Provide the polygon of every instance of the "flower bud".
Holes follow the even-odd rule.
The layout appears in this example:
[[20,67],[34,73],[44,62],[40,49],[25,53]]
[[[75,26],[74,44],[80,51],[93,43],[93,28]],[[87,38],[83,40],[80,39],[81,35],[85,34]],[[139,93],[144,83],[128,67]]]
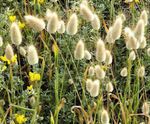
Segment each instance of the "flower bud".
[[138,76],[140,77],[144,77],[145,73],[145,68],[146,67],[142,66],[138,69]]
[[84,58],[84,44],[82,40],[79,40],[77,44],[75,49],[74,54],[75,59],[80,60]]
[[98,65],[96,65],[95,68],[96,77],[99,79],[104,79],[106,74],[104,70]]
[[100,29],[100,22],[99,18],[95,13],[93,16],[93,21],[92,19],[91,24],[93,28],[93,29],[98,30]]
[[21,32],[19,28],[19,27],[16,22],[13,22],[11,25],[10,30],[10,34],[12,43],[18,46],[19,45],[20,45],[22,41],[22,37]]
[[136,56],[134,51],[131,51],[129,55],[129,59],[132,60],[132,61],[136,59]]
[[102,124],[109,124],[109,117],[108,113],[104,108],[101,113],[101,120]]
[[94,17],[92,11],[88,8],[89,7],[84,4],[80,4],[80,13],[86,21],[92,21]]
[[30,27],[39,32],[43,30],[44,28],[45,30],[45,21],[44,23],[43,19],[40,19],[34,16],[30,15],[25,15],[27,16],[24,16],[26,22],[29,26]]
[[85,49],[84,54],[85,59],[90,60],[92,56],[91,55],[89,51],[87,49],[86,51]]
[[78,19],[76,13],[75,13],[71,15],[67,24],[66,29],[67,34],[71,35],[75,35],[77,33],[78,29]]
[[36,49],[33,45],[29,45],[31,46],[28,46],[27,51],[27,59],[29,64],[32,65],[37,64],[39,60],[39,59]]
[[88,75],[90,76],[94,76],[94,71],[95,73],[94,68],[94,67],[91,66],[88,71]]
[[112,32],[113,28],[111,27],[110,27],[107,33],[106,38],[106,42],[110,43],[114,43],[115,41],[112,37]]
[[11,60],[14,55],[13,49],[11,45],[9,44],[8,43],[5,49],[5,54],[7,59],[10,60]]
[[127,73],[127,68],[125,67],[121,70],[120,74],[122,77],[126,77],[128,72]]
[[61,34],[65,32],[65,24],[63,20],[59,21],[57,32],[58,30],[58,34],[59,32]]
[[101,62],[105,61],[106,57],[105,46],[104,42],[100,39],[97,41],[96,50],[96,59],[97,61]]
[[51,33],[55,33],[56,32],[59,25],[59,22],[57,13],[53,12],[50,19],[49,18],[47,26],[47,30],[51,35]]
[[92,88],[93,84],[93,83],[91,79],[87,79],[86,82],[86,89],[88,92],[92,92],[91,91],[93,87]]
[[112,56],[109,50],[106,50],[106,55],[105,64],[109,65],[110,64],[112,63]]
[[108,92],[112,92],[114,88],[113,87],[112,83],[110,82],[106,84],[106,91]]
[[146,115],[149,115],[149,110],[150,112],[149,105],[147,102],[144,102],[142,108],[142,113]]
[[99,80],[94,80],[92,84],[92,89],[90,91],[90,95],[93,97],[95,97],[99,95],[99,90],[100,84]]
[[32,96],[29,98],[29,102],[32,107],[36,106],[35,105],[36,100],[34,96]]

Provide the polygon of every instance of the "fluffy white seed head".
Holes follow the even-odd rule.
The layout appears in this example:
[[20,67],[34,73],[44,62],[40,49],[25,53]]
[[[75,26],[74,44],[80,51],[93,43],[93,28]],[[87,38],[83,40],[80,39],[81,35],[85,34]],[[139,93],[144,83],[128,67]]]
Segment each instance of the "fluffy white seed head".
[[13,49],[11,45],[9,44],[8,43],[5,49],[5,54],[7,59],[10,60],[11,60],[14,55]]
[[93,29],[98,30],[100,29],[100,21],[98,15],[94,14],[93,17],[93,21],[92,19],[91,24],[93,28]]
[[145,68],[146,67],[142,66],[140,68],[139,66],[138,73],[139,78],[140,77],[144,77],[145,75]]
[[77,33],[78,29],[78,18],[76,14],[77,13],[73,13],[70,17],[68,22],[66,26],[66,30],[67,34],[71,35],[75,35]]
[[150,56],[150,48],[148,48],[147,51],[147,55]]
[[124,33],[126,40],[130,40],[128,39],[132,36],[130,35],[133,35],[133,32],[129,27],[125,27],[124,32]]
[[146,115],[149,115],[150,107],[149,109],[149,104],[146,102],[144,102],[142,108],[142,113]]
[[136,59],[136,55],[134,51],[131,51],[129,55],[129,59],[133,61],[134,60]]
[[115,40],[119,39],[121,35],[122,29],[122,24],[123,22],[121,17],[118,17],[115,21],[113,26],[112,29],[112,39]]
[[31,46],[28,46],[27,51],[27,59],[29,64],[32,65],[37,64],[39,60],[39,59],[36,49],[33,45],[29,45]]
[[93,97],[97,97],[99,94],[99,90],[100,84],[99,80],[94,80],[92,83],[92,88],[90,92],[90,95]]
[[3,43],[3,39],[0,35],[0,47],[2,47]]
[[112,83],[110,82],[106,84],[106,91],[108,92],[112,92],[114,88],[113,87]]
[[49,9],[46,10],[45,18],[47,21],[50,20],[50,19],[52,15],[52,11]]
[[89,7],[84,4],[80,4],[80,13],[86,21],[92,21],[94,17],[92,12]]
[[58,26],[58,30],[57,28],[58,33],[62,34],[63,33],[65,32],[65,24],[63,20],[61,20],[60,22],[59,20]]
[[125,67],[121,70],[120,74],[122,77],[126,77],[128,73],[127,70],[127,68]]
[[98,65],[96,65],[95,68],[96,77],[99,79],[104,79],[106,74],[106,72]]
[[86,90],[90,93],[93,87],[93,83],[91,79],[87,79],[86,82]]
[[133,2],[133,0],[125,0],[125,3],[129,3]]
[[137,24],[134,30],[134,32],[135,36],[138,41],[138,42],[142,42],[144,35],[144,26],[145,28],[144,21],[141,19],[140,19]]
[[140,48],[143,49],[146,47],[147,43],[146,38],[144,36],[143,39],[141,43],[140,44]]
[[94,72],[94,67],[90,66],[88,72],[89,77],[90,76],[94,76],[95,70]]
[[101,113],[101,120],[102,124],[109,124],[109,117],[108,113],[104,108]]
[[107,33],[106,38],[106,42],[110,43],[114,43],[115,41],[112,37],[112,33],[113,27],[110,27]]
[[106,55],[105,64],[110,65],[112,62],[112,56],[109,50],[106,50]]
[[25,57],[26,55],[26,51],[24,47],[20,47],[19,50],[20,54]]
[[129,49],[138,49],[140,45],[140,43],[139,43],[134,35],[133,36],[132,34],[126,42],[126,47]]
[[53,12],[50,19],[49,18],[47,26],[47,30],[51,35],[51,33],[55,33],[57,31],[59,23],[58,17],[57,13]]
[[44,28],[45,30],[45,22],[43,21],[44,20],[31,15],[27,15],[25,16],[24,17],[26,22],[29,26],[30,27],[34,29],[34,30],[39,32],[43,30]]
[[97,41],[96,48],[96,60],[100,62],[101,62],[105,61],[106,57],[105,46],[104,42],[100,39]]
[[88,1],[86,0],[82,0],[81,4],[86,5],[84,6],[88,6]]
[[76,60],[80,60],[84,58],[84,44],[82,40],[79,40],[77,44],[74,52],[74,56]]
[[11,25],[10,30],[10,34],[12,43],[18,46],[19,45],[20,45],[22,41],[22,37],[21,32],[17,23],[15,22],[14,21]]
[[140,16],[140,19],[143,19],[145,25],[149,24],[148,23],[148,15],[146,11],[147,10],[143,10]]
[[90,60],[92,58],[91,54],[87,49],[86,51],[85,49],[84,54],[85,59]]

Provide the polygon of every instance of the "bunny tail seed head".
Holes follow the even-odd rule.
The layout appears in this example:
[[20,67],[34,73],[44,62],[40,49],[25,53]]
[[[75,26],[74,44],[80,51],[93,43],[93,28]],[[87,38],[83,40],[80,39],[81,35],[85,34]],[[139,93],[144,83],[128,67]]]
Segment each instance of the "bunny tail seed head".
[[145,26],[148,24],[148,15],[146,11],[147,10],[143,10],[140,16],[140,19],[143,19]]
[[90,91],[90,95],[93,97],[97,97],[99,94],[99,90],[100,84],[99,80],[94,80],[92,83],[92,89]]
[[93,83],[91,79],[87,79],[86,82],[86,90],[89,92],[91,92],[92,87],[93,85],[92,86]]
[[145,75],[145,68],[146,67],[142,66],[140,68],[139,66],[138,73],[139,78],[140,77],[144,77]]
[[109,124],[109,117],[108,113],[104,108],[101,113],[101,120],[102,124]]
[[109,50],[106,50],[106,55],[105,64],[110,65],[112,62],[112,56]]
[[14,21],[11,25],[10,30],[10,34],[12,43],[18,46],[19,45],[20,45],[22,41],[22,37],[21,32],[17,23],[15,22]]
[[48,30],[49,34],[54,33],[56,32],[59,25],[59,22],[57,13],[53,12],[50,19],[48,21],[47,28],[47,32]]
[[50,20],[50,19],[52,15],[52,11],[49,9],[46,10],[45,18],[47,21]]
[[113,27],[110,27],[107,33],[106,38],[106,42],[110,43],[114,43],[115,41],[112,37],[112,33]]
[[92,21],[94,17],[92,12],[89,7],[84,4],[80,4],[80,13],[86,21]]
[[122,29],[122,22],[123,24],[121,17],[118,17],[115,21],[113,26],[112,29],[112,39],[115,40],[119,39],[121,35]]
[[125,67],[121,70],[120,74],[122,77],[126,77],[128,73],[127,70],[127,68]]
[[92,58],[91,53],[87,50],[85,50],[84,53],[84,58],[88,60],[90,60]]
[[35,31],[39,32],[43,30],[44,28],[45,30],[45,22],[43,21],[44,20],[31,15],[27,15],[25,16],[24,17],[26,22],[29,26],[30,27],[34,29]]
[[134,51],[131,51],[129,55],[129,59],[132,60],[132,61],[136,59],[136,56]]
[[147,43],[146,38],[144,36],[143,39],[141,43],[140,44],[140,48],[143,49],[146,47]]
[[66,30],[67,34],[71,35],[75,35],[77,33],[78,29],[78,18],[76,14],[77,13],[73,13],[70,17],[66,27]]
[[110,82],[106,84],[106,91],[108,92],[112,92],[114,88],[113,87],[112,83]]
[[80,60],[84,58],[84,44],[82,40],[79,40],[77,44],[74,52],[74,56],[76,60]]
[[5,54],[7,59],[10,60],[11,60],[14,55],[13,49],[11,45],[9,44],[8,43],[5,49]]
[[94,67],[90,66],[88,72],[89,77],[90,76],[94,76],[95,70],[94,72]]
[[24,47],[20,47],[19,51],[21,55],[25,57],[26,55],[26,49],[25,51]]
[[0,47],[4,46],[3,45],[3,39],[0,35]]
[[65,32],[65,24],[63,20],[59,21],[57,32],[58,30],[58,34],[59,32],[61,34]]
[[148,48],[147,51],[147,55],[150,56],[150,48]]
[[39,60],[39,59],[36,49],[33,45],[29,45],[31,46],[28,46],[27,51],[27,59],[29,64],[32,65],[37,64]]
[[100,29],[100,22],[99,18],[95,13],[93,16],[93,21],[92,19],[91,24],[93,28],[93,29],[98,30]]
[[96,77],[99,79],[104,79],[106,74],[106,72],[98,65],[96,65],[95,68]]
[[145,25],[144,27],[144,21],[141,19],[140,19],[137,24],[134,30],[134,32],[135,36],[139,43],[141,43],[143,39],[144,35],[144,29]]
[[146,115],[149,115],[150,107],[149,109],[149,104],[146,102],[144,102],[142,108],[142,113]]
[[96,59],[97,61],[101,62],[105,61],[106,57],[105,46],[104,42],[100,39],[97,41],[96,50]]

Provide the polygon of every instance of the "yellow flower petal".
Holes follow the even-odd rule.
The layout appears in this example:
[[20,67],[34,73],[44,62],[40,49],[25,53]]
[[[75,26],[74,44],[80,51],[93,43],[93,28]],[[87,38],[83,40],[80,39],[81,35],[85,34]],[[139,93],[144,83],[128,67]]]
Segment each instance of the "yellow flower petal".
[[16,20],[16,16],[9,16],[9,20],[12,22],[14,22]]

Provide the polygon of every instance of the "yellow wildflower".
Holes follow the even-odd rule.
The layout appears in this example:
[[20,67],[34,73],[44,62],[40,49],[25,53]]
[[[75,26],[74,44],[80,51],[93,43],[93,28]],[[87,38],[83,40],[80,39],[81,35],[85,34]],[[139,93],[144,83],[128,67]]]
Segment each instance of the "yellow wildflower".
[[40,4],[43,4],[44,2],[44,0],[38,0],[39,5]]
[[18,25],[19,23],[19,28],[22,29],[25,27],[25,23],[19,21]]
[[29,75],[30,81],[34,82],[32,81],[38,81],[42,78],[41,77],[39,73],[35,73],[29,72]]
[[9,20],[12,22],[14,22],[16,20],[16,16],[9,16]]
[[22,124],[26,122],[27,120],[27,118],[23,115],[19,114],[15,114],[15,120],[18,124]]
[[4,56],[0,56],[0,60],[4,62],[7,62],[8,64],[12,63],[16,63],[17,61],[17,55],[15,54],[12,58],[11,60],[8,60],[4,54]]
[[31,91],[33,89],[33,85],[29,85],[31,86],[27,86],[27,90]]

